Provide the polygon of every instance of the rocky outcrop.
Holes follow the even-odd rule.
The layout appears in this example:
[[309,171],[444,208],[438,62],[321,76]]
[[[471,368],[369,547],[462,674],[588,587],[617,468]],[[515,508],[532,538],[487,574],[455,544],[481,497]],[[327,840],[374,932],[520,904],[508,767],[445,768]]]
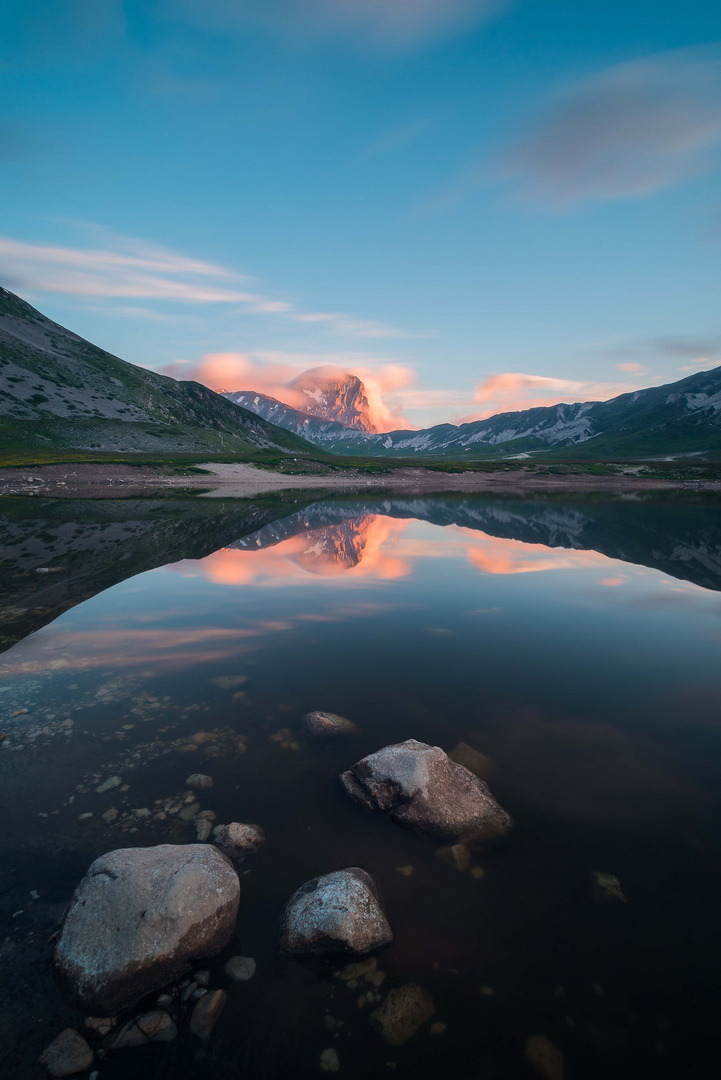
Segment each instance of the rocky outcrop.
[[215,838],[214,843],[232,858],[254,853],[260,849],[265,842],[265,832],[259,825],[233,822],[222,828]]
[[191,844],[182,846],[166,845],[143,849],[119,849],[96,859],[74,893],[54,956],[55,969],[72,999],[97,1014],[112,1013],[133,1006],[143,995],[174,980],[188,969],[192,961],[212,957],[229,941],[236,922],[240,891],[238,876],[229,860],[212,846]]
[[475,850],[484,850],[506,837],[512,826],[512,819],[494,799],[485,783],[464,767],[450,760],[442,749],[411,739],[402,743],[391,745],[359,761],[340,777],[347,792],[355,800],[370,809],[383,811],[398,823],[415,828],[452,844],[462,843]]
[[305,733],[314,736],[328,737],[332,738],[354,734],[358,731],[357,725],[346,718],[333,713],[321,711],[314,711],[305,714],[301,719],[301,725]]
[[355,866],[315,878],[301,886],[289,899],[281,916],[280,929],[280,947],[283,952],[293,955],[313,955],[333,953],[347,953],[361,955],[391,943],[393,936],[380,904],[378,889],[372,877],[365,871]]

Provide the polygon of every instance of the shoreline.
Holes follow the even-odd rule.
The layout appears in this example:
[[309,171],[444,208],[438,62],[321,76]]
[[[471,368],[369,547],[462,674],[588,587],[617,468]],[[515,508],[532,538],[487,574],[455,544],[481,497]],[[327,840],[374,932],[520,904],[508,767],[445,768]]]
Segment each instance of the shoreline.
[[679,490],[698,492],[721,493],[721,480],[652,478],[631,475],[547,474],[520,469],[449,473],[417,467],[400,468],[381,474],[348,471],[345,475],[287,474],[244,463],[203,463],[202,467],[208,475],[175,475],[145,466],[131,467],[120,464],[90,464],[50,465],[31,468],[9,467],[0,470],[0,496],[38,496],[57,498],[118,498],[174,491],[197,494],[203,498],[242,498],[289,490],[320,490],[342,492],[358,492],[383,490],[431,493],[456,492],[574,492],[645,492]]

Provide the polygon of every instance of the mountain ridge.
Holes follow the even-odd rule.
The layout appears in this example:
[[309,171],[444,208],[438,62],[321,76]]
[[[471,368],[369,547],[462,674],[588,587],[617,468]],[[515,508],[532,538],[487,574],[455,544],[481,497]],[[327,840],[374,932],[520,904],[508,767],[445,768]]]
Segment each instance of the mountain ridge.
[[120,359],[49,319],[25,300],[0,287],[0,420],[4,441],[21,441],[84,449],[98,448],[123,451],[148,450],[169,452],[279,450],[295,453],[315,453],[315,447],[198,383],[178,381]]
[[338,421],[308,415],[264,394],[240,391],[228,392],[224,395],[267,418],[273,417],[273,422],[334,453],[352,456],[419,456],[475,458],[523,457],[552,451],[558,457],[587,457],[682,454],[710,454],[721,457],[721,366],[659,386],[629,392],[606,401],[566,403],[496,414],[486,419],[458,425],[447,423],[420,430],[400,430],[371,434],[338,425]]

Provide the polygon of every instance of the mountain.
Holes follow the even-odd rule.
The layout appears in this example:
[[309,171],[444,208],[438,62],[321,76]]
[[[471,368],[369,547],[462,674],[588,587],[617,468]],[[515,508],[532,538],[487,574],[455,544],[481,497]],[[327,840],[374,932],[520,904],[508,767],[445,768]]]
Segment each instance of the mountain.
[[370,418],[370,408],[363,383],[356,375],[340,374],[333,369],[321,367],[307,371],[287,385],[287,396],[296,406],[282,402],[273,397],[253,391],[224,391],[223,395],[229,400],[296,434],[322,446],[335,440],[344,440],[361,435],[376,433],[376,428]]
[[357,376],[340,372],[331,367],[320,367],[304,372],[289,384],[289,390],[301,410],[315,417],[337,421],[353,429],[370,433],[378,431],[370,419],[370,406],[363,383]]
[[459,425],[444,424],[421,430],[399,430],[376,434],[324,424],[263,395],[233,394],[232,400],[244,399],[242,404],[288,429],[300,434],[317,445],[342,455],[451,457],[475,459],[533,455],[552,451],[554,458],[601,458],[660,457],[685,453],[721,457],[721,367],[696,373],[679,381],[618,396],[608,401],[563,404],[495,415],[487,419]]
[[9,291],[0,288],[0,437],[6,446],[16,443],[38,446],[127,451],[196,452],[245,452],[251,450],[279,450],[296,454],[315,452],[305,441],[225,399],[199,383],[177,381],[119,359],[48,319],[32,306]]
[[366,435],[366,431],[352,428],[336,420],[324,418],[297,410],[273,397],[251,391],[223,392],[227,399],[288,431],[300,436],[317,445],[329,448],[328,444]]

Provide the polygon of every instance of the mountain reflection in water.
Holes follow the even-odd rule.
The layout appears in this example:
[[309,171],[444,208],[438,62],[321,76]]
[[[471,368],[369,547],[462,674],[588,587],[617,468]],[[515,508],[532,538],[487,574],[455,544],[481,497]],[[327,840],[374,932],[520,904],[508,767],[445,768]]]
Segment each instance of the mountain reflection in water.
[[[281,498],[230,500],[0,501],[4,655],[0,656],[1,753],[0,920],[6,975],[0,982],[0,1057],[4,1076],[40,1080],[39,1054],[63,1027],[82,1028],[84,1015],[65,1002],[51,975],[52,940],[74,888],[95,857],[116,847],[195,842],[195,824],[158,808],[187,797],[184,781],[191,771],[211,774],[214,786],[191,797],[218,822],[256,822],[266,830],[267,845],[241,866],[241,908],[237,935],[225,954],[209,962],[210,987],[226,989],[229,1003],[202,1053],[179,1010],[179,1037],[171,1043],[109,1053],[99,1064],[100,1080],[315,1080],[323,1051],[335,1048],[345,1080],[391,1075],[410,1080],[529,1080],[535,1075],[522,1053],[528,1038],[543,1035],[563,1052],[569,1080],[716,1075],[715,1029],[721,997],[718,897],[721,886],[721,517],[714,501],[666,499],[305,498],[296,492]],[[490,788],[517,823],[511,840],[459,871],[438,856],[438,843],[361,810],[344,793],[336,777],[364,754],[409,737],[450,750],[462,741],[484,756]],[[333,976],[337,962],[304,963],[277,954],[277,916],[292,890],[319,873],[355,865],[368,869],[379,883],[395,942],[377,956],[383,982],[378,993],[416,981],[434,996],[436,1035],[427,1026],[401,1048],[387,1047],[371,1029],[365,983],[351,988]],[[348,740],[319,744],[304,737],[299,718],[313,708],[349,716],[359,728]],[[629,904],[598,906],[591,889],[593,871],[617,875]],[[234,985],[222,968],[229,955],[255,958],[253,981]],[[123,785],[98,793],[108,776],[122,777]]]
[[[619,503],[572,507],[543,504],[517,504],[475,499],[422,499],[351,502],[319,502],[271,523],[205,559],[201,570],[213,580],[229,584],[293,576],[294,569],[327,576],[355,570],[384,579],[412,575],[414,557],[449,556],[457,546],[464,548],[469,562],[486,574],[511,574],[586,566],[609,571],[608,584],[619,584],[622,579],[613,576],[612,560],[642,564],[711,589],[721,589],[721,518],[715,506],[694,522],[693,508]],[[453,539],[419,544],[402,536],[409,522],[426,521],[450,531]],[[272,557],[258,557],[273,550]]]

